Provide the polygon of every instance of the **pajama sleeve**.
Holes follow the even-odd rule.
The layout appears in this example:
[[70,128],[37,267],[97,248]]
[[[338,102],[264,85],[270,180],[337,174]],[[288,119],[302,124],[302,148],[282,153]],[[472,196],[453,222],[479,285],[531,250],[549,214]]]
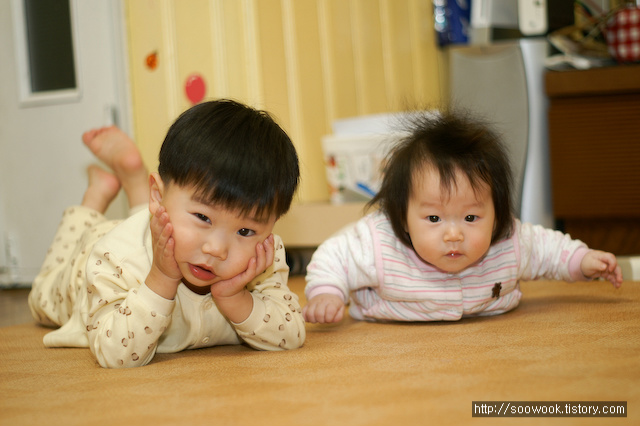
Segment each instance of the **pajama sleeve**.
[[324,241],[314,253],[307,270],[305,294],[308,300],[319,294],[334,294],[342,297],[345,304],[349,301],[351,291],[364,287],[376,287],[378,282],[378,276],[376,268],[373,241],[370,228],[366,218]]
[[289,268],[286,262],[284,246],[279,236],[274,236],[275,251],[273,264],[266,271],[251,282],[247,287],[253,298],[253,309],[249,317],[241,323],[231,323],[240,338],[253,348],[263,350],[273,350],[294,349],[303,345],[306,336],[304,320],[302,316],[298,296],[287,287]]
[[[87,285],[88,311],[85,315],[85,322],[88,334],[89,347],[101,366],[108,368],[134,367],[148,364],[152,359],[156,351],[159,339],[170,323],[175,301],[165,299],[155,293],[143,283],[149,269],[143,266],[117,257],[97,244],[89,257],[87,265]],[[140,259],[146,255],[132,256]]]
[[555,280],[573,281],[590,280],[582,274],[580,267],[581,260],[588,251],[588,247],[581,240],[574,240],[567,234],[528,223],[521,223],[516,220],[516,231],[518,235],[518,247],[520,255],[519,277],[524,280],[533,280],[543,278]]

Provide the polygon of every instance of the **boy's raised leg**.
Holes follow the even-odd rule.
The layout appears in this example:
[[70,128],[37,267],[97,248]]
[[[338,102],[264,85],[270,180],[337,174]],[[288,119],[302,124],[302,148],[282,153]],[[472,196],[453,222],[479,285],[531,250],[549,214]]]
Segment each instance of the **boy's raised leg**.
[[110,204],[117,195],[120,189],[120,183],[116,176],[102,169],[96,165],[92,165],[88,167],[88,186],[83,196],[82,205],[93,209],[104,214]]
[[139,151],[136,145],[125,133],[115,126],[111,126],[92,130],[85,132],[82,136],[83,143],[91,150],[94,155],[112,169],[126,194],[130,208],[149,202],[148,172],[143,162]]

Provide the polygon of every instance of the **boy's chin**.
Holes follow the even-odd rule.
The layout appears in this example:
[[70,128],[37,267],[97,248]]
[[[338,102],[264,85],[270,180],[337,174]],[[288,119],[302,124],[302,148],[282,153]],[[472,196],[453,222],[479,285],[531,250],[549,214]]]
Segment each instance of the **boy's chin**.
[[210,293],[211,289],[211,285],[210,284],[206,284],[196,285],[184,279],[183,278],[182,283],[193,292],[197,294],[204,295]]

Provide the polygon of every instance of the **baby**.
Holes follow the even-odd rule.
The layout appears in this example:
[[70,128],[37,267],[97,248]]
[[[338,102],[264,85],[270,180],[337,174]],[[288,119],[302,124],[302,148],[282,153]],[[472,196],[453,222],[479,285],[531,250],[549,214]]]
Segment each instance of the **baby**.
[[369,204],[379,206],[379,210],[366,216],[354,225],[323,243],[314,254],[308,267],[306,293],[308,303],[303,310],[306,321],[314,323],[340,322],[343,317],[345,305],[350,302],[350,315],[359,320],[454,321],[466,316],[500,314],[515,308],[521,299],[519,280],[549,279],[573,281],[604,278],[618,288],[624,280],[614,254],[590,249],[583,243],[560,232],[521,222],[512,213],[512,179],[507,152],[498,137],[485,125],[460,114],[443,112],[435,114],[421,114],[413,117],[409,133],[391,153],[379,192]]

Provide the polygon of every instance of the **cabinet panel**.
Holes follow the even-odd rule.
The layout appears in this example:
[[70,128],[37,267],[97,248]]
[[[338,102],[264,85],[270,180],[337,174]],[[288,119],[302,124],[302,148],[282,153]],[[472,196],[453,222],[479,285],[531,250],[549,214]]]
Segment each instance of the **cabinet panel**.
[[546,87],[550,102],[549,110],[550,154],[554,215],[565,232],[595,248],[613,252],[617,255],[640,254],[640,119],[640,65],[627,65],[581,71],[547,72],[546,77]]
[[640,214],[640,119],[640,94],[630,95],[599,96],[591,98],[566,98],[553,100],[549,112],[550,147],[554,213],[556,217],[636,216]]

